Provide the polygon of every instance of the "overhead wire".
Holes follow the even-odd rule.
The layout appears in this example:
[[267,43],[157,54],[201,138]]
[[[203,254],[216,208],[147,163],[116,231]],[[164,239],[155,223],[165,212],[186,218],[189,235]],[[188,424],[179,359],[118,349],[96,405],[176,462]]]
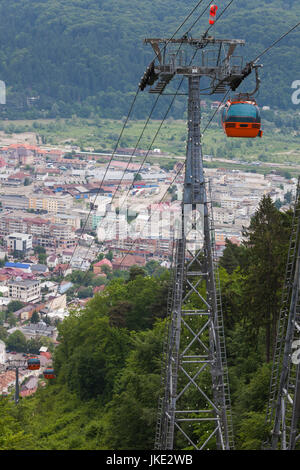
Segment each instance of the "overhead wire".
[[[202,134],[203,135],[209,126],[213,119],[223,102],[226,98],[229,92],[229,89],[226,94],[224,96],[221,102],[217,108],[216,109],[212,117],[207,125],[204,130]],[[217,18],[215,22],[216,23],[220,19],[230,6],[233,2],[235,0],[231,0]],[[167,193],[169,188],[173,185],[178,176],[179,175],[176,175],[172,183],[170,184],[162,198],[161,203]],[[177,93],[183,81],[183,77],[182,79],[178,88],[177,89]],[[192,56],[191,62],[191,64],[196,54],[197,50],[195,51],[193,58]],[[199,17],[193,24],[191,28],[194,27],[194,26],[199,19]],[[207,32],[203,35],[206,36],[208,32],[213,25],[206,31]],[[184,164],[180,171],[178,173],[182,171],[185,166],[185,164]],[[150,221],[148,220],[147,224]],[[151,144],[150,149],[152,145],[153,144]],[[124,260],[122,260],[121,265],[123,261]]]
[[[175,176],[163,195],[161,199],[156,205],[160,205],[161,204],[168,193],[169,188],[175,183],[178,177],[182,172],[185,167],[185,161],[176,173]],[[212,116],[212,117],[209,122],[204,129],[202,133],[202,137],[206,131],[211,123],[217,112],[218,112],[227,96],[229,91],[227,91],[222,100],[219,104]],[[120,267],[122,265],[124,261],[127,256],[132,250],[136,243],[136,241],[134,241],[120,263]],[[148,219],[143,226],[143,227],[142,231],[150,221],[151,217],[158,211],[156,209],[149,217]]]
[[287,36],[300,25],[300,21],[280,37],[269,46],[252,61],[250,62],[254,64],[255,63],[264,55],[270,50],[274,47],[283,39]]
[[[169,112],[178,93],[184,78],[185,77],[183,77],[177,89],[173,99],[170,104],[166,113],[156,133],[146,154],[146,155],[143,160],[139,170],[140,172],[148,156],[154,142],[165,120],[167,115]],[[187,33],[186,34],[190,31],[204,14],[207,9],[208,9],[209,5],[206,6],[206,7],[194,22]],[[215,22],[216,23],[222,16],[233,2],[235,0],[231,0],[218,17]],[[131,185],[124,200],[121,209],[123,206],[124,202],[128,196],[131,189],[132,185]],[[191,62],[192,62],[197,52],[197,48],[196,50],[193,57],[192,56]],[[164,196],[162,197],[164,198],[169,188],[168,188]],[[211,120],[212,120],[215,114],[214,112],[214,114]],[[129,163],[128,161],[127,168],[128,168]],[[207,33],[210,28],[209,28],[205,34]],[[100,223],[100,229],[101,227],[101,221]],[[180,46],[180,48],[182,44],[181,42]],[[177,53],[177,55],[179,51],[178,49]],[[165,46],[163,47],[166,47],[166,43]],[[135,152],[136,148],[134,151]]]
[[[159,94],[156,99],[149,115],[147,119],[141,134],[128,162],[120,182],[119,183],[117,188],[114,193],[113,198],[114,200],[115,195],[119,189],[128,168],[137,149],[139,143],[149,122],[154,111],[161,94]],[[191,30],[200,19],[205,13],[209,7],[210,1],[198,16],[196,20],[188,29],[187,33],[191,31]],[[152,146],[159,132],[158,131],[146,155],[141,166],[139,172],[144,164],[148,156]],[[94,200],[94,205],[98,196],[104,180],[107,173],[106,171],[98,191]],[[84,230],[92,210],[91,207],[82,231],[81,236],[82,236]],[[178,94],[178,89],[177,90],[167,112],[168,113],[175,99]],[[176,57],[178,55],[180,50],[182,46],[182,42],[176,53]],[[193,10],[193,13],[199,5],[204,1],[201,0]],[[67,270],[71,264],[72,258],[71,258],[66,269]],[[112,157],[107,168],[111,165]],[[182,80],[178,88],[180,88],[183,80]],[[88,253],[90,249],[92,244],[91,242]],[[176,32],[181,28],[179,27]],[[165,48],[167,44],[165,44],[164,47]],[[81,265],[81,267],[83,263],[83,259]],[[188,15],[190,16],[186,18],[188,18],[192,15]],[[185,23],[183,21],[182,25]],[[176,33],[172,36],[174,37]],[[163,121],[166,119],[164,117]],[[121,139],[119,137],[118,141]],[[124,125],[122,130],[123,132]],[[160,131],[161,125],[159,129]],[[128,197],[129,191],[127,195]]]
[[[172,99],[162,120],[159,125],[157,130],[145,155],[140,166],[139,172],[143,166],[159,133],[170,111],[171,107],[172,107],[177,95],[175,94]],[[132,185],[131,185],[127,192],[126,196],[121,206],[121,210],[123,208],[124,202],[127,198],[131,189]],[[185,77],[182,77],[176,91],[177,92],[178,92],[183,82],[184,78]],[[191,60],[191,63],[197,53],[196,49]],[[101,221],[100,223],[100,229],[101,227]],[[86,274],[85,278],[88,275]]]

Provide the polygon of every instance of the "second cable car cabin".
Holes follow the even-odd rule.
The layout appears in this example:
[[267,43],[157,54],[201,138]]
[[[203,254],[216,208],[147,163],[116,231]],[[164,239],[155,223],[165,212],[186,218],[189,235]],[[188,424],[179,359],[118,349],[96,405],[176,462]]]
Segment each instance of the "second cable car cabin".
[[55,379],[56,377],[54,370],[51,368],[46,368],[43,373],[44,378],[49,379]]
[[27,368],[30,370],[39,370],[40,368],[40,360],[36,357],[30,357],[27,361]]
[[261,129],[261,121],[260,112],[255,100],[251,99],[246,101],[239,100],[233,101],[229,100],[224,107],[221,114],[222,126],[227,137],[250,138],[262,137],[263,133]]

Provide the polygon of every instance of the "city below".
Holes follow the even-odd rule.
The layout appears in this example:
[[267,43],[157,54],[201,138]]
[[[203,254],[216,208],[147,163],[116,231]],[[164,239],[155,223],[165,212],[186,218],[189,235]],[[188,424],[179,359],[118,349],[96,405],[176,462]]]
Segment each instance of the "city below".
[[[111,153],[81,152],[77,149],[43,148],[33,144],[19,142],[0,147],[0,302],[2,314],[2,324],[9,334],[20,330],[28,340],[41,337],[48,338],[55,345],[57,338],[57,323],[69,315],[70,308],[84,306],[93,295],[104,290],[106,281],[116,272],[127,271],[133,266],[145,267],[151,260],[164,268],[169,268],[171,264],[173,242],[180,218],[184,176],[183,165],[180,156],[172,169],[168,170],[159,165],[161,154],[159,148],[151,153],[157,157],[157,164],[141,164],[134,158],[133,149],[117,149],[111,160]],[[288,209],[295,196],[297,182],[295,178],[287,178],[274,171],[266,175],[255,172],[224,169],[221,162],[219,168],[206,168],[205,175],[211,192],[215,230],[216,254],[221,257],[227,239],[238,246],[243,240],[243,227],[248,227],[263,195],[269,194],[278,207],[284,210]],[[0,374],[0,393],[6,394],[15,382],[14,371],[5,371],[6,361],[12,361],[16,358],[15,351],[7,350],[4,342],[0,341],[0,363],[4,368]],[[93,272],[93,288],[76,290],[69,276],[78,271],[82,273]],[[30,394],[36,390],[38,374],[25,369],[21,374],[31,376],[21,394]],[[51,365],[51,354],[44,345],[39,352],[41,367]],[[136,157],[144,156],[141,150],[135,152]]]

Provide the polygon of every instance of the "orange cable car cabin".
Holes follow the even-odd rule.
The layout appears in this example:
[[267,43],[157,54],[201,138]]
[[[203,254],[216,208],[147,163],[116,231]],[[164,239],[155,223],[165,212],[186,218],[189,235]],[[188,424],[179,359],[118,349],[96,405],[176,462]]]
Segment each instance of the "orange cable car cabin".
[[44,370],[43,374],[44,378],[49,379],[54,379],[56,377],[53,369],[49,368],[48,368]]
[[225,133],[228,137],[251,138],[262,137],[263,133],[261,129],[261,121],[260,112],[255,100],[243,101],[233,101],[229,100],[225,105],[222,111],[221,116],[222,125]]
[[39,370],[40,368],[40,360],[38,358],[34,357],[30,357],[27,361],[27,368],[30,370]]

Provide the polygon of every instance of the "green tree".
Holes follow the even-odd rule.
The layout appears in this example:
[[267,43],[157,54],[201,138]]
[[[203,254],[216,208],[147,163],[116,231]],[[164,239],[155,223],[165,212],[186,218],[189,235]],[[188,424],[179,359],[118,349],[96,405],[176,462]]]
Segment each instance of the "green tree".
[[105,449],[132,449],[139,450],[152,448],[156,422],[157,411],[156,407],[160,386],[160,359],[162,343],[162,334],[163,330],[162,325],[157,325],[153,331],[141,332],[134,336],[133,350],[129,355],[126,365],[123,369],[115,388],[115,392],[111,401],[107,404],[103,424],[103,432],[101,438],[101,443]]
[[285,270],[286,259],[291,227],[291,213],[281,213],[275,206],[269,195],[263,197],[255,214],[252,218],[249,228],[244,230],[243,234],[246,238],[245,246],[248,247],[249,259],[249,265],[246,271],[247,277],[244,288],[244,311],[251,323],[253,333],[256,335],[261,327],[265,331],[266,353],[266,359],[268,363],[272,355],[272,350],[275,339],[277,322],[280,308],[280,291],[283,284],[283,278]]
[[38,355],[41,347],[42,347],[43,344],[42,343],[41,338],[32,338],[27,341],[27,352],[29,353]]
[[12,350],[14,350],[18,352],[25,352],[27,348],[27,341],[25,336],[21,331],[17,330],[11,334],[7,339],[6,343],[8,348]]
[[7,329],[2,326],[0,326],[0,340],[5,342],[6,341],[8,336]]
[[97,310],[102,308],[100,299],[96,297],[93,303],[92,301],[81,318],[71,315],[59,326],[59,337],[63,344],[57,348],[54,364],[60,378],[66,382],[70,390],[76,391],[82,400],[86,400],[100,396],[107,400],[111,397],[116,375],[124,365],[124,363],[129,344],[129,338],[126,330],[110,327],[108,317],[100,317]]
[[136,277],[141,276],[143,276],[143,278],[146,274],[145,270],[142,268],[138,266],[133,266],[130,268],[129,281],[132,281],[136,279]]
[[38,312],[36,311],[34,311],[30,320],[32,324],[33,323],[38,323],[40,319],[40,316]]
[[7,310],[9,313],[18,311],[19,310],[26,305],[22,302],[18,300],[12,300],[12,302],[11,300],[7,306]]
[[46,264],[47,260],[47,255],[43,253],[39,253],[38,258],[40,264]]
[[92,297],[93,295],[93,291],[92,287],[83,287],[78,290],[78,297],[81,298],[85,298]]

